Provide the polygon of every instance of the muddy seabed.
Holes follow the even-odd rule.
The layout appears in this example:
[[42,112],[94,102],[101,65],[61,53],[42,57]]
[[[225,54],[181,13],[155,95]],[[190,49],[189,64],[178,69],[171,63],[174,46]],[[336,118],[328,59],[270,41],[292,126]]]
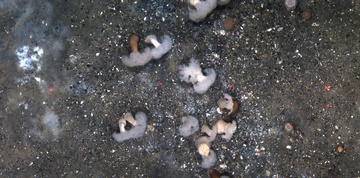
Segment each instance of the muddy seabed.
[[[217,112],[216,101],[225,93],[229,93],[241,103],[240,111],[236,116],[237,130],[229,143],[217,137],[211,147],[217,155],[217,161],[213,167],[237,177],[360,177],[360,171],[360,14],[360,0],[332,1],[299,0],[295,11],[287,11],[282,1],[269,0],[265,2],[232,0],[228,5],[217,7],[202,23],[194,23],[189,20],[187,2],[178,0],[170,1],[161,0],[137,1],[122,0],[90,1],[2,0],[0,4],[0,61],[0,177],[207,177],[209,170],[200,167],[201,157],[197,152],[194,141],[201,135],[200,131],[189,137],[181,137],[178,131],[182,116],[192,115],[199,119],[200,124],[213,125],[222,115]],[[134,31],[141,36],[140,49],[150,46],[142,40],[149,34],[160,36],[167,34],[173,39],[173,49],[159,60],[154,60],[142,67],[128,68],[121,63],[121,56],[130,54],[128,37]],[[204,95],[196,94],[191,85],[180,81],[178,66],[189,62],[191,57],[197,58],[203,68],[214,68],[217,73],[216,81]],[[149,116],[146,132],[143,137],[118,143],[110,136],[118,130],[118,120],[126,112],[134,112],[142,110]],[[227,17],[233,18],[235,25],[234,30],[225,30],[223,23]],[[283,128],[287,122],[293,124],[293,131],[289,133]],[[312,13],[311,20],[305,20],[301,15],[304,11]],[[31,59],[30,63],[23,60]]]

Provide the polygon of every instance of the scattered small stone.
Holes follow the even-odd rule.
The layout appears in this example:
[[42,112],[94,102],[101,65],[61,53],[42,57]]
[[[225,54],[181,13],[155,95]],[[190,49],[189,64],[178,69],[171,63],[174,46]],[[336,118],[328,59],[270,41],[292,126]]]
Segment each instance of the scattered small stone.
[[301,13],[301,17],[305,20],[306,20],[306,21],[311,19],[312,17],[312,13],[309,11],[304,11]]
[[343,153],[344,149],[344,145],[342,144],[340,144],[339,146],[338,144],[337,151],[339,154]]
[[286,122],[284,126],[284,128],[285,132],[290,133],[294,130],[293,124],[290,122]]
[[226,17],[223,22],[224,24],[224,29],[229,31],[234,29],[235,27],[235,23],[234,18],[228,17]]

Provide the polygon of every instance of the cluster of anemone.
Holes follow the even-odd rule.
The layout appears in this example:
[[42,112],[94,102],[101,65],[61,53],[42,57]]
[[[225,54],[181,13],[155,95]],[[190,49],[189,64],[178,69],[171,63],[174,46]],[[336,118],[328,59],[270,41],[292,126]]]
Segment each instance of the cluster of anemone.
[[139,40],[139,36],[134,33],[130,35],[129,40],[132,52],[131,52],[129,56],[122,56],[122,61],[125,66],[130,67],[143,66],[149,62],[153,59],[159,59],[165,54],[171,50],[172,46],[172,40],[169,35],[163,35],[161,39],[161,43],[160,43],[155,35],[150,35],[145,38],[145,42],[151,44],[155,47],[153,48],[148,48],[150,47],[145,48],[142,52],[139,51],[138,46]]
[[[201,132],[205,134],[201,136],[195,141],[195,145],[197,149],[197,152],[201,155],[202,159],[200,166],[204,168],[208,168],[212,167],[215,163],[217,159],[216,154],[211,148],[211,143],[215,140],[217,135],[220,134],[223,139],[227,141],[230,141],[237,128],[236,120],[226,121],[222,119],[219,119],[211,128],[206,125],[202,125]],[[198,119],[192,116],[185,116],[181,118],[182,124],[179,128],[179,134],[182,136],[187,137],[195,133],[199,128],[199,124]],[[230,115],[234,115],[239,110],[237,101],[228,94],[224,94],[224,96],[217,101],[218,107],[228,112],[223,112],[223,114]]]
[[[136,33],[130,35],[129,40],[132,53],[121,57],[123,64],[128,67],[132,67],[143,66],[148,63],[153,59],[159,59],[171,50],[173,42],[169,35],[162,36],[159,41],[155,35],[148,35],[144,41],[154,46],[152,47],[147,47],[140,51],[138,45],[140,38]],[[201,155],[202,159],[201,167],[205,168],[209,168],[213,166],[217,160],[216,153],[211,149],[211,145],[219,133],[225,141],[230,141],[237,128],[237,124],[235,120],[218,119],[211,128],[207,125],[201,126],[201,132],[205,134],[199,137],[195,142],[197,152]],[[199,62],[192,57],[187,65],[184,64],[179,66],[180,80],[187,83],[191,83],[195,92],[199,94],[205,94],[215,81],[217,74],[213,68],[202,69]],[[131,113],[127,113],[119,119],[119,132],[112,133],[113,138],[118,142],[122,142],[126,140],[138,138],[143,136],[146,129],[147,115],[142,112],[137,112],[134,119]],[[195,22],[201,22],[219,5],[227,5],[231,0],[188,0],[189,15],[189,19]],[[219,113],[231,116],[235,115],[239,110],[239,105],[237,101],[228,94],[224,94],[217,102]],[[181,118],[182,124],[179,128],[179,135],[187,137],[199,130],[199,122],[194,116],[185,116]],[[296,8],[297,0],[284,0],[284,4],[287,10],[292,11]],[[284,130],[287,134],[293,132],[294,127],[290,121],[284,124]],[[303,12],[302,17],[308,21],[311,17],[311,12]],[[338,153],[342,153],[344,149],[343,145],[339,145],[337,149]],[[232,29],[234,22],[229,19],[230,24],[228,29]],[[215,173],[220,175],[219,171],[214,171]]]
[[[127,113],[119,119],[119,127],[120,133],[116,132],[112,135],[114,139],[118,142],[122,142],[126,140],[142,137],[146,129],[147,123],[147,117],[145,113],[140,111],[135,114],[135,119],[133,116],[130,112]],[[128,126],[131,127],[129,130],[126,129]]]
[[[140,39],[138,35],[134,33],[129,36],[129,41],[131,49],[131,53],[121,57],[122,62],[125,66],[130,67],[144,66],[152,60],[160,59],[171,50],[173,42],[169,35],[163,35],[159,41],[155,35],[148,35],[143,41],[150,44],[154,47],[147,47],[139,50],[139,43]],[[204,124],[200,130],[206,135],[201,136],[195,141],[195,145],[199,154],[201,155],[202,159],[201,167],[206,168],[213,166],[216,161],[216,154],[211,148],[211,143],[215,140],[217,135],[221,133],[221,137],[229,142],[237,127],[236,122],[233,120],[229,122],[220,118],[211,128]],[[184,82],[192,84],[194,91],[199,94],[205,94],[215,81],[217,74],[213,68],[202,69],[199,62],[195,59],[191,58],[189,63],[180,65],[179,68],[180,80]],[[135,119],[131,113],[127,113],[119,119],[119,132],[112,133],[113,138],[118,142],[122,142],[126,140],[138,138],[144,135],[146,128],[147,117],[145,113],[141,112],[136,112]],[[189,19],[195,22],[203,21],[210,12],[215,9],[217,5],[226,5],[231,0],[189,0]],[[181,118],[182,124],[179,128],[180,135],[186,137],[191,135],[199,130],[199,122],[194,116],[185,116]],[[224,97],[220,99],[217,103],[221,113],[232,115],[238,111],[238,103],[229,95],[224,93]]]

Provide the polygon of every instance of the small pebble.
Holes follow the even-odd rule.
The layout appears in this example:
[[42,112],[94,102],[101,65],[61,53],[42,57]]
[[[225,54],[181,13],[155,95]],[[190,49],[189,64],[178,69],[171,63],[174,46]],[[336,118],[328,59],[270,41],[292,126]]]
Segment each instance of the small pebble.
[[285,131],[289,133],[293,131],[294,127],[293,127],[292,123],[288,122],[286,124],[285,122],[284,129]]
[[312,15],[310,11],[304,11],[301,13],[301,17],[305,20],[306,20],[306,21],[311,19],[312,17]]
[[341,143],[339,146],[338,144],[337,151],[339,154],[343,152],[344,151],[344,147]]
[[234,19],[230,17],[226,17],[223,22],[224,24],[224,28],[225,30],[229,30],[229,31],[234,29],[235,27],[235,23]]

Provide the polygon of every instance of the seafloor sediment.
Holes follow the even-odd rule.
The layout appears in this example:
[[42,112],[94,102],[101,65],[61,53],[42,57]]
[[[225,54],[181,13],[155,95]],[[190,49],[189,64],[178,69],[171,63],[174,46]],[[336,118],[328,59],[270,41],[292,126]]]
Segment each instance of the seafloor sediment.
[[[360,1],[315,1],[299,0],[295,10],[289,12],[281,1],[245,1],[231,0],[229,4],[217,7],[200,24],[189,21],[187,1],[166,1],[162,0],[140,1],[117,0],[101,1],[75,1],[5,0],[0,2],[0,74],[0,177],[208,177],[208,170],[200,166],[202,160],[196,149],[194,141],[201,135],[200,131],[189,137],[181,137],[178,130],[183,116],[192,115],[199,119],[199,124],[213,125],[219,118],[226,117],[217,112],[217,101],[226,92],[240,101],[240,109],[236,116],[237,129],[229,143],[218,136],[211,146],[218,158],[212,167],[229,173],[234,177],[359,177],[360,144]],[[131,54],[128,38],[133,31],[140,35],[139,50],[152,46],[143,41],[147,35],[169,35],[173,41],[172,49],[160,59],[153,60],[144,66],[132,68],[126,67],[121,63],[121,56]],[[213,67],[217,74],[215,82],[205,94],[195,94],[192,85],[179,80],[179,65],[189,63],[191,57],[197,59],[203,69]],[[111,136],[118,128],[118,121],[125,112],[134,113],[144,111],[148,117],[146,130],[143,137],[118,143]],[[234,28],[224,27],[224,20],[229,26],[229,16],[234,23]]]

